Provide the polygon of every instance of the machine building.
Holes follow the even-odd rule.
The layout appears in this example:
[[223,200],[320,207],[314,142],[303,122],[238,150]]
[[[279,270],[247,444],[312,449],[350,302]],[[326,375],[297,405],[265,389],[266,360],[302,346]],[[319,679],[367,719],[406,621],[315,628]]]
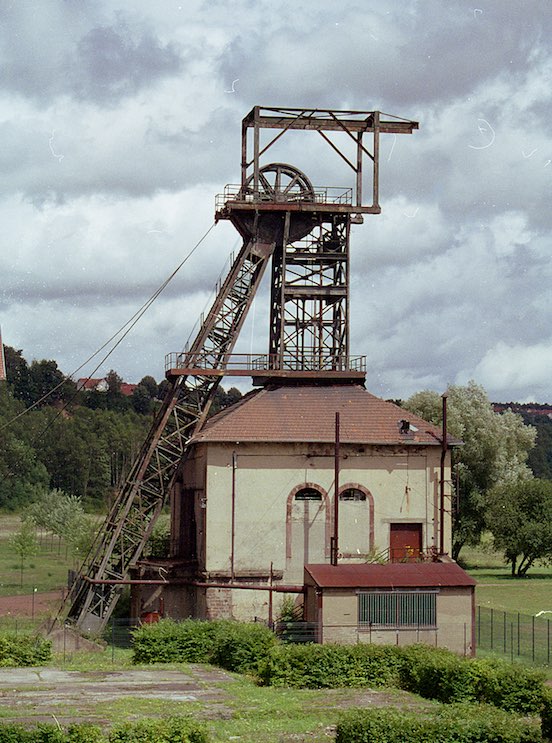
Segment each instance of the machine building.
[[[376,112],[255,107],[242,121],[241,183],[228,185],[216,201],[215,220],[230,220],[244,241],[192,345],[166,356],[167,393],[150,431],[70,595],[69,620],[91,633],[103,629],[125,584],[131,583],[133,615],[274,621],[283,595],[289,595],[318,628],[317,641],[397,641],[413,637],[473,653],[473,582],[449,558],[451,535],[451,448],[458,444],[446,435],[446,405],[441,429],[366,391],[366,358],[350,355],[350,228],[379,213],[379,136],[413,133],[418,122]],[[305,172],[285,162],[265,162],[267,151],[279,150],[282,136],[320,136],[354,177],[351,187],[315,186]],[[234,346],[264,274],[270,265],[270,311],[267,353],[234,354]],[[251,376],[255,389],[236,404],[209,418],[208,411],[222,377]],[[160,511],[168,504],[171,514],[171,555],[162,561],[142,560],[142,552]],[[340,615],[344,631],[331,630]],[[460,643],[458,623],[464,628]]]

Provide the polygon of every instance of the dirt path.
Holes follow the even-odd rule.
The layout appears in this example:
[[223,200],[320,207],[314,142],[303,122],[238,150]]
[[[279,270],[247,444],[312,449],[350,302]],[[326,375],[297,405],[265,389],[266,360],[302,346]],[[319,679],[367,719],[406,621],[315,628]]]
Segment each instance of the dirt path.
[[[33,613],[33,594],[0,597],[0,616],[10,616],[31,617]],[[62,598],[62,589],[56,591],[40,593],[36,592],[34,595],[34,617],[42,614],[55,612],[59,606]]]

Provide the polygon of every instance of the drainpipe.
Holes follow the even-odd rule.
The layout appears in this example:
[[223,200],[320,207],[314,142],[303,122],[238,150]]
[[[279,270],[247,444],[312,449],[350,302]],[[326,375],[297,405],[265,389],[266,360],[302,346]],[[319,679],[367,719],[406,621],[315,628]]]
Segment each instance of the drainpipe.
[[235,576],[235,522],[236,500],[236,479],[237,455],[235,451],[232,452],[232,474],[231,497],[231,554],[230,558],[231,570],[231,580],[233,583]]
[[447,397],[446,393],[442,395],[442,434],[441,449],[440,472],[440,529],[439,554],[444,555],[444,536],[445,514],[445,462],[447,450]]
[[331,565],[337,566],[338,562],[338,558],[339,510],[339,483],[340,461],[340,413],[336,411],[335,418],[335,443],[334,466],[334,532],[331,547]]

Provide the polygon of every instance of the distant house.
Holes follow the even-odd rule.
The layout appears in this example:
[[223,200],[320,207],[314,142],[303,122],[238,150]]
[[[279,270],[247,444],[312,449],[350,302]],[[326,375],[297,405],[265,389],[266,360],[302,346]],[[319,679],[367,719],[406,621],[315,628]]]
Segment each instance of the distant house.
[[77,390],[82,390],[86,392],[96,391],[99,392],[107,392],[108,388],[108,381],[104,378],[81,378],[77,380]]
[[138,386],[138,384],[134,384],[123,382],[122,382],[120,386],[120,390],[121,394],[128,397],[128,396],[132,396],[133,393]]
[[[107,392],[110,387],[106,378],[82,378],[77,381],[77,389],[87,392],[95,391],[100,392]],[[138,385],[124,382],[121,382],[120,389],[121,394],[126,397],[131,396]]]

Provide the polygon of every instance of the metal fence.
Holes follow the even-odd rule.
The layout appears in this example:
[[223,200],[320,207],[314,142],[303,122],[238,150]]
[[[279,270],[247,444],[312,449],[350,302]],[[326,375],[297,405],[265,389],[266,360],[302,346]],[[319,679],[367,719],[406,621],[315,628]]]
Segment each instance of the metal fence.
[[552,637],[551,619],[547,618],[552,615],[540,616],[525,615],[517,612],[509,612],[478,606],[476,613],[476,642],[478,650],[484,650],[503,655],[511,661],[521,661],[529,664],[551,666]]

